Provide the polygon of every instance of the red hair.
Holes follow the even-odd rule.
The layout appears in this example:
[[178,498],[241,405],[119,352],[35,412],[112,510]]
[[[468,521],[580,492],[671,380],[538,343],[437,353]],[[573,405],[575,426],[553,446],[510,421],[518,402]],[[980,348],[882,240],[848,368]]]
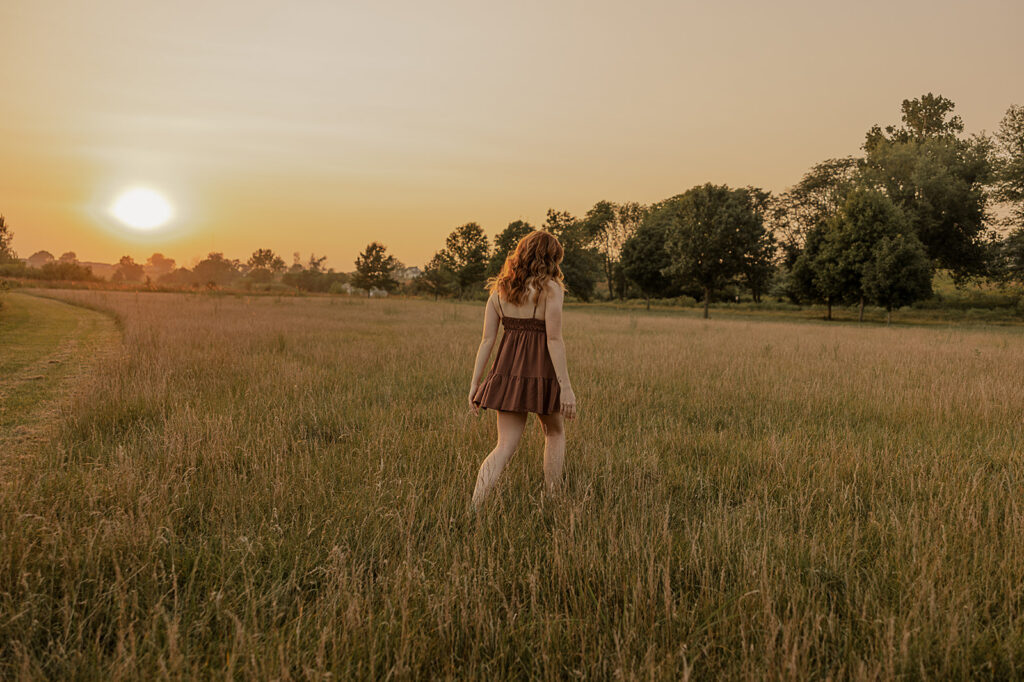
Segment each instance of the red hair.
[[507,257],[499,274],[487,280],[487,287],[491,292],[496,292],[514,305],[520,305],[526,300],[529,288],[536,288],[539,294],[550,280],[555,281],[564,290],[564,276],[559,266],[564,256],[564,249],[556,237],[546,230],[534,230],[520,240],[513,252]]

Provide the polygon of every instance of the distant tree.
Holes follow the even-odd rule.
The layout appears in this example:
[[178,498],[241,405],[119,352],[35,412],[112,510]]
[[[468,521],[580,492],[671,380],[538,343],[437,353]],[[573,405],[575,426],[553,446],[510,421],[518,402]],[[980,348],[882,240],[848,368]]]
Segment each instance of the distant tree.
[[97,279],[92,272],[91,267],[83,266],[77,261],[52,261],[43,265],[39,270],[39,278],[47,280],[76,281],[93,281]]
[[46,264],[54,261],[55,259],[52,253],[44,250],[34,252],[27,260],[27,264],[31,267],[39,268]]
[[227,259],[222,252],[211,252],[202,260],[197,263],[192,271],[192,277],[196,283],[208,286],[223,286],[229,284],[239,276],[240,262],[236,259]]
[[671,265],[671,259],[665,246],[670,222],[665,220],[647,220],[641,224],[623,245],[621,253],[621,263],[623,272],[628,279],[637,285],[646,300],[647,308],[650,309],[650,299],[676,294],[674,281],[663,272]]
[[783,268],[790,268],[802,251],[808,234],[836,212],[852,189],[857,186],[862,159],[848,157],[826,160],[813,166],[796,185],[768,202],[766,219],[781,250]]
[[597,249],[591,246],[592,239],[586,225],[567,212],[548,209],[544,228],[558,238],[564,249],[564,257],[561,267],[567,287],[570,293],[584,302],[593,299],[597,283],[602,271],[602,258]]
[[78,259],[75,252],[68,251],[62,254],[58,259],[60,263],[77,263]]
[[[776,273],[775,259],[777,248],[777,243],[774,235],[770,229],[762,229],[759,237],[743,254],[742,281],[750,291],[754,301],[760,303],[762,295],[768,288]],[[769,193],[752,187],[746,188],[752,197],[756,213],[761,216],[763,222],[770,209],[772,197]]]
[[1000,245],[1001,268],[1000,275],[1004,280],[1024,284],[1024,226],[1011,232]]
[[512,222],[496,237],[493,252],[489,260],[486,272],[487,277],[497,276],[509,254],[513,251],[521,239],[534,230],[533,226],[523,220],[517,220]]
[[622,248],[626,241],[636,230],[643,221],[647,213],[647,208],[635,202],[620,204],[600,200],[584,217],[584,227],[593,246],[601,256],[605,275],[609,288],[609,296],[623,298],[625,293],[620,286],[616,292],[615,284],[616,280],[615,273],[619,267]]
[[159,279],[173,272],[175,268],[175,260],[167,257],[160,253],[154,253],[147,259],[145,269],[148,275],[154,279]]
[[416,288],[434,296],[435,300],[441,296],[447,296],[453,293],[456,288],[455,278],[442,254],[437,253],[424,268],[416,281]]
[[931,262],[920,240],[913,234],[902,233],[883,237],[875,244],[871,257],[865,264],[863,275],[863,290],[869,300],[887,310],[887,323],[891,321],[892,310],[931,296],[933,271]]
[[282,273],[286,267],[285,262],[270,249],[258,249],[251,254],[246,264],[247,271],[246,278],[251,281],[261,283],[267,283],[272,281],[275,275]]
[[[902,301],[913,292],[927,296],[930,291],[931,267],[927,268],[928,288],[921,287],[918,278],[920,263],[914,260],[915,249],[924,249],[902,211],[882,192],[868,188],[860,188],[851,192],[837,213],[809,235],[807,247],[793,270],[805,288],[829,306],[827,318],[831,320],[831,306],[838,302],[859,303],[859,319],[863,320],[865,301],[879,300],[886,305],[903,305]],[[909,279],[902,290],[890,278],[901,273]],[[868,271],[872,272],[872,289],[868,288]]]
[[451,232],[447,238],[445,248],[439,254],[453,275],[460,297],[483,284],[487,271],[489,248],[488,239],[480,226],[476,222],[463,225]]
[[13,233],[4,216],[0,214],[0,264],[13,263],[18,262],[18,257],[11,245],[13,240]]
[[946,98],[929,94],[917,99],[905,100],[902,105],[902,126],[887,126],[884,132],[877,124],[870,129],[865,140],[865,175],[868,182],[883,189],[908,218],[913,229],[937,267],[948,269],[958,283],[986,272],[990,248],[986,225],[987,198],[986,187],[991,178],[991,142],[985,137],[962,138],[963,123],[959,116],[953,115],[954,103]]
[[311,253],[308,264],[308,270],[316,273],[325,272],[326,270],[324,265],[327,259],[326,256],[317,257]]
[[1008,109],[995,136],[995,157],[996,161],[995,186],[996,198],[1008,204],[1012,210],[1008,223],[1024,229],[1024,106],[1014,105]]
[[252,269],[263,269],[275,274],[279,274],[285,270],[286,265],[282,258],[274,253],[271,249],[257,249],[250,257],[247,262],[248,267]]
[[663,203],[651,216],[652,222],[665,224],[667,231],[666,248],[670,257],[670,264],[665,272],[681,284],[699,287],[703,291],[705,319],[709,314],[709,304],[712,294],[743,276],[746,266],[745,255],[757,250],[766,237],[763,217],[758,208],[757,197],[750,189],[733,189],[723,185],[717,186],[709,183],[694,188]]
[[291,266],[289,266],[288,271],[290,273],[296,273],[304,271],[305,269],[302,263],[302,258],[300,252],[293,252],[293,262]]
[[378,242],[371,242],[355,261],[356,271],[352,278],[352,285],[360,289],[366,290],[368,295],[373,288],[382,289],[390,292],[396,289],[399,283],[394,279],[393,274],[398,265],[398,261],[391,255],[387,254],[385,246]]
[[136,263],[131,256],[125,255],[120,258],[113,277],[113,281],[141,282],[145,275],[143,266]]

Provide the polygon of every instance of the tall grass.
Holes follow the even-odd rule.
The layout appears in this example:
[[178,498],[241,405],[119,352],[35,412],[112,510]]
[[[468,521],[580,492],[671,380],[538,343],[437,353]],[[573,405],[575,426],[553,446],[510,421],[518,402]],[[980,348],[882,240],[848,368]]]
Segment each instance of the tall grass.
[[540,433],[532,426],[487,509],[477,518],[467,511],[476,469],[496,437],[492,414],[470,418],[464,405],[482,310],[476,306],[396,300],[243,298],[61,291],[53,295],[115,311],[123,325],[124,351],[97,376],[90,395],[63,415],[54,445],[19,465],[0,502],[0,677],[171,678],[211,676],[320,679],[440,677],[757,678],[1019,677],[1024,671],[1024,534],[1021,406],[1024,402],[1024,338],[1019,329],[923,329],[699,319],[631,312],[568,310],[565,333],[581,417],[570,429],[564,495],[543,496]]

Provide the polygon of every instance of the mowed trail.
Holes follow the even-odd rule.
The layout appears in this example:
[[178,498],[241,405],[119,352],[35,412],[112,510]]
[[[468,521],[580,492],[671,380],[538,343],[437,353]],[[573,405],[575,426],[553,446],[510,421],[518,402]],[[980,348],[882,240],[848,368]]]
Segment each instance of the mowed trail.
[[120,337],[113,318],[102,313],[48,298],[18,293],[6,295],[0,314],[0,472],[5,467],[3,460],[23,455],[45,443],[52,435],[61,405],[80,386],[97,359],[116,348]]

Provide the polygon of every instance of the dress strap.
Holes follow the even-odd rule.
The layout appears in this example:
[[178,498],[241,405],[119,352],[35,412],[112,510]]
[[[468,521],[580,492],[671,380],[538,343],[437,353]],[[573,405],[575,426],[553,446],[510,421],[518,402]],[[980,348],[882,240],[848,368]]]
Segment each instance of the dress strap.
[[535,300],[535,304],[531,318],[535,318],[537,306],[542,293],[543,292],[539,290],[537,294],[537,296]]
[[495,297],[500,313],[500,317],[504,318],[503,309],[501,308],[500,299],[500,295],[496,294]]

